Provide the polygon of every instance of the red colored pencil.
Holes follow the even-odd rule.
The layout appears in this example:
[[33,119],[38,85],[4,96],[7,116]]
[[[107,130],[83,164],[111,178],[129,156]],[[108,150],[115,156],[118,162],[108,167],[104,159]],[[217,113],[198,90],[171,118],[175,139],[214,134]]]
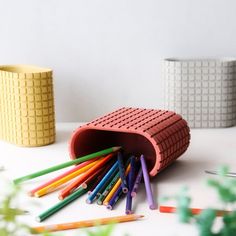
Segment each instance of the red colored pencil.
[[29,196],[34,196],[34,194],[43,188],[44,188],[49,185],[68,175],[74,172],[91,163],[99,159],[101,157],[98,157],[93,159],[82,163],[67,171],[52,179],[35,188],[28,192]]
[[107,162],[114,156],[113,152],[105,157],[90,169],[87,171],[81,176],[80,176],[74,181],[62,190],[59,194],[58,198],[61,200],[62,200],[69,195],[78,187],[91,175],[96,171],[104,166],[106,162]]
[[[163,213],[176,213],[177,209],[176,207],[168,206],[160,206],[159,209],[160,212]],[[201,213],[204,209],[194,208],[188,208],[191,210],[192,214],[197,215]],[[230,211],[220,210],[216,210],[217,217],[218,216],[225,216],[223,215],[228,214],[232,212]]]
[[102,171],[102,169],[100,169],[96,171],[90,176],[82,183],[81,187],[85,189],[88,187],[88,183],[92,183],[97,176],[99,176],[99,175]]

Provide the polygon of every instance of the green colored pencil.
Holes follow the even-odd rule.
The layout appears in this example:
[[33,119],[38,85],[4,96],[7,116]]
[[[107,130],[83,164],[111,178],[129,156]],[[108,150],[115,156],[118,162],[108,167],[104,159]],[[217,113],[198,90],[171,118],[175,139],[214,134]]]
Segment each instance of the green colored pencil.
[[57,212],[64,207],[84,194],[89,190],[87,189],[85,189],[81,187],[80,188],[71,194],[63,200],[59,202],[55,205],[50,208],[41,214],[37,217],[36,218],[37,221],[40,222],[44,221],[46,219],[50,216]]
[[120,176],[119,171],[113,178],[110,183],[109,183],[105,189],[99,197],[97,201],[97,203],[98,205],[102,205],[103,202],[106,197],[112,188],[118,180]]
[[[111,181],[107,186],[100,196],[98,197],[97,202],[98,205],[102,205],[104,200],[111,190],[112,188],[116,183],[120,177],[120,173],[119,172],[117,173],[116,174]],[[126,162],[125,167],[126,168],[130,162],[130,158],[128,158]]]
[[78,159],[77,159],[60,164],[43,170],[33,173],[30,174],[13,180],[14,184],[18,184],[27,180],[35,178],[52,172],[68,167],[72,165],[78,164],[89,160],[100,156],[106,155],[113,152],[117,151],[122,147],[114,147],[90,154],[82,157],[78,157]]

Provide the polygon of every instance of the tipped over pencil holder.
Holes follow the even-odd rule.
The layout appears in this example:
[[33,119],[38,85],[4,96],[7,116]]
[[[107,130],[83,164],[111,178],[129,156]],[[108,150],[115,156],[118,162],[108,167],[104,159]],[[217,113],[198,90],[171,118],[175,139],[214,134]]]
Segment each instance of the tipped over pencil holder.
[[113,146],[122,146],[125,152],[139,156],[143,153],[147,161],[150,176],[154,176],[172,163],[186,151],[189,145],[190,139],[190,131],[187,122],[179,115],[173,112],[164,110],[145,109],[135,108],[121,108],[82,126],[73,132],[69,145],[69,151],[72,159]]
[[188,122],[188,123],[191,128],[219,128],[230,127],[236,125],[236,59],[185,59],[172,58],[163,60],[163,75],[165,82],[165,109],[170,109],[184,116]]
[[30,147],[47,145],[55,141],[55,125],[54,104],[52,70],[26,65],[8,65],[4,66],[0,66],[0,139],[4,140],[17,145]]

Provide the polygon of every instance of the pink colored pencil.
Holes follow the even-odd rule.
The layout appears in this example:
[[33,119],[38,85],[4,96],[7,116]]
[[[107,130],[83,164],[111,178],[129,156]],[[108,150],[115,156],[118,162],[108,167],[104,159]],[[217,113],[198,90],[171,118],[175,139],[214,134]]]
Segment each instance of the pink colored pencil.
[[101,157],[99,157],[82,163],[69,170],[54,178],[49,181],[48,181],[32,190],[28,192],[29,196],[34,196],[35,193],[43,188],[64,177],[74,172],[91,163],[95,161]]

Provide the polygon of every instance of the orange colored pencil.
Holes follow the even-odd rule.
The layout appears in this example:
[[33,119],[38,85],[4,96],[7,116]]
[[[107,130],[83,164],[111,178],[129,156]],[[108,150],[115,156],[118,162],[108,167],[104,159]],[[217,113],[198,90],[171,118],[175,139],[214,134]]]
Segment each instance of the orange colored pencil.
[[[120,177],[109,193],[106,197],[103,202],[103,205],[108,205],[108,204],[110,200],[114,194],[118,189],[121,185],[122,180],[121,179]],[[131,166],[130,164],[129,164],[126,169],[125,174],[127,176],[130,170]]]
[[68,175],[67,175],[60,179],[56,181],[41,189],[34,194],[34,196],[39,197],[40,197],[49,193],[56,189],[59,186],[66,183],[74,178],[83,174],[93,166],[97,164],[101,160],[97,160],[93,162],[91,162],[91,163]]
[[[160,212],[163,213],[176,213],[177,209],[176,207],[168,206],[160,206],[159,209]],[[230,211],[220,210],[216,210],[217,217],[218,216],[225,216],[223,215],[228,214],[232,212]],[[194,208],[190,208],[190,209],[192,213],[192,214],[197,215],[201,213],[204,209]]]
[[69,195],[78,187],[92,174],[97,170],[99,169],[108,161],[114,156],[113,152],[112,154],[110,154],[105,157],[95,165],[87,171],[86,172],[84,175],[80,176],[73,182],[63,189],[59,194],[58,198],[61,200],[62,200]]
[[101,157],[98,157],[93,159],[82,163],[67,171],[52,179],[33,189],[28,192],[29,196],[34,196],[35,193],[49,185],[57,181],[74,172],[91,163],[95,161]]
[[129,215],[124,215],[120,216],[103,218],[97,219],[86,220],[82,221],[67,223],[58,224],[52,225],[40,226],[31,228],[31,232],[35,234],[46,232],[52,232],[66,230],[76,229],[80,228],[91,227],[99,225],[111,224],[116,223],[120,223],[134,221],[138,220],[144,217],[143,215],[139,215],[131,214]]

